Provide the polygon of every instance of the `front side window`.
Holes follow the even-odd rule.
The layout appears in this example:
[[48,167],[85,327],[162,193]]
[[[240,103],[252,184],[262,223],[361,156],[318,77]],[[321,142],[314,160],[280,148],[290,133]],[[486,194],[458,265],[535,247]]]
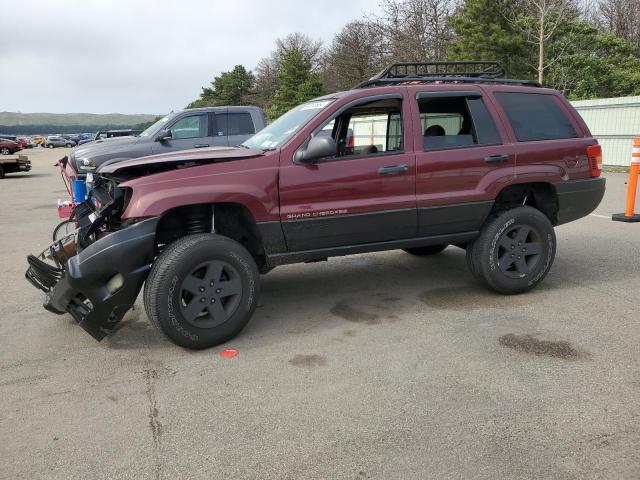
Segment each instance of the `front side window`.
[[184,117],[175,122],[170,128],[172,135],[172,139],[185,139],[206,137],[208,130],[208,115],[195,115]]
[[142,132],[140,134],[141,137],[149,137],[155,134],[160,131],[169,120],[171,116],[165,116],[154,123]]
[[349,109],[327,122],[316,135],[323,135],[332,136],[336,142],[338,149],[337,157],[367,156],[381,153],[398,152],[403,151],[402,103],[400,99],[383,99],[360,104]]
[[578,134],[553,95],[529,93],[497,92],[495,96],[508,117],[518,141],[522,142],[531,141],[576,138]]
[[426,97],[418,99],[424,150],[435,150],[451,148],[467,147],[477,145],[488,145],[501,143],[493,120],[481,98],[468,98],[463,96],[443,97]]
[[333,102],[333,99],[310,101],[292,109],[280,117],[272,123],[242,144],[244,147],[266,150],[272,150],[278,148],[289,140],[315,117],[323,111],[329,104]]

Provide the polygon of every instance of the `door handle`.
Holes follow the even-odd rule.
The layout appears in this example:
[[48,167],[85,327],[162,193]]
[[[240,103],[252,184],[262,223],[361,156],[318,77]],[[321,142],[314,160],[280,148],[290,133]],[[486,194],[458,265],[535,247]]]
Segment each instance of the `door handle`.
[[501,154],[499,155],[493,155],[485,157],[484,161],[489,164],[496,163],[501,163],[508,162],[509,158],[509,156],[507,155]]
[[209,144],[197,144],[193,146],[195,147],[193,148],[202,148],[209,147]]
[[377,172],[381,175],[388,175],[404,173],[408,171],[409,169],[408,165],[404,164],[399,165],[389,166],[380,167]]

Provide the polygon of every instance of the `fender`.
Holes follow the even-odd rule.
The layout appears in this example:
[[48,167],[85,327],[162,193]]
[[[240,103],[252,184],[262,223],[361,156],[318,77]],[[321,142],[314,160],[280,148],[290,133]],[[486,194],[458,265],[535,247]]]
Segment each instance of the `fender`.
[[177,207],[195,204],[214,203],[238,203],[244,205],[251,213],[257,222],[265,222],[279,220],[278,174],[279,170],[279,152],[273,151],[259,157],[235,160],[222,163],[210,163],[177,169],[142,177],[122,183],[120,186],[131,189],[131,195],[122,217],[123,221],[127,219],[157,217],[169,210]]

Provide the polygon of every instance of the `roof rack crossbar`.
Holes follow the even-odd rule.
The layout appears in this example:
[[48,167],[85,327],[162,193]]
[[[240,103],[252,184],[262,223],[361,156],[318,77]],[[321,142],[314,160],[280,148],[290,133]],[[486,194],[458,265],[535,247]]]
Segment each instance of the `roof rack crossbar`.
[[505,78],[505,70],[499,62],[491,61],[435,61],[431,62],[405,62],[392,64],[384,70],[370,79],[355,86],[354,89],[382,85],[413,82],[418,83],[482,83],[505,84],[515,84],[527,86],[541,86],[538,82],[526,80],[509,79]]
[[450,75],[472,77],[477,76],[497,78],[504,77],[505,71],[503,67],[499,62],[493,61],[434,61],[430,62],[406,62],[396,63],[391,65],[373,78],[388,78],[400,76],[434,76],[441,75],[448,76]]
[[444,77],[440,76],[430,76],[426,77],[420,76],[406,76],[408,77],[388,78],[384,78],[368,80],[357,85],[352,89],[357,89],[376,86],[400,84],[454,84],[458,83],[463,84],[475,83],[492,84],[498,84],[517,85],[535,87],[541,87],[542,85],[535,81],[503,78],[492,78],[453,76]]

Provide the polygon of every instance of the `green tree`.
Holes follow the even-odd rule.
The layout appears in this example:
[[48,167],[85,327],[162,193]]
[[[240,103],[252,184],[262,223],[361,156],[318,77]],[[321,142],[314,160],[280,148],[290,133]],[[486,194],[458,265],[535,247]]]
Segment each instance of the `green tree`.
[[281,62],[280,69],[278,74],[276,92],[272,104],[267,111],[267,116],[269,120],[273,120],[297,105],[310,99],[314,98],[323,94],[323,86],[321,78],[319,74],[311,71],[311,60],[299,49],[292,49],[284,55]]
[[597,98],[636,95],[640,95],[640,59],[636,54],[635,46],[626,40],[608,32],[603,32],[591,25],[581,22],[572,22],[565,26],[561,38],[550,46],[552,56],[558,52],[561,60],[549,66],[546,83],[562,91],[571,99]]
[[255,80],[254,74],[241,65],[236,65],[232,71],[222,73],[211,82],[211,87],[203,87],[200,98],[188,105],[188,108],[211,106],[239,105],[252,103],[252,91]]
[[509,75],[513,77],[532,78],[534,73],[528,65],[531,61],[532,55],[531,49],[527,47],[525,39],[521,33],[515,30],[506,17],[505,12],[517,13],[520,9],[520,4],[511,0],[466,0],[461,6],[457,14],[449,18],[449,22],[454,32],[454,38],[448,49],[448,57],[452,60],[496,60],[501,62],[505,67]]

